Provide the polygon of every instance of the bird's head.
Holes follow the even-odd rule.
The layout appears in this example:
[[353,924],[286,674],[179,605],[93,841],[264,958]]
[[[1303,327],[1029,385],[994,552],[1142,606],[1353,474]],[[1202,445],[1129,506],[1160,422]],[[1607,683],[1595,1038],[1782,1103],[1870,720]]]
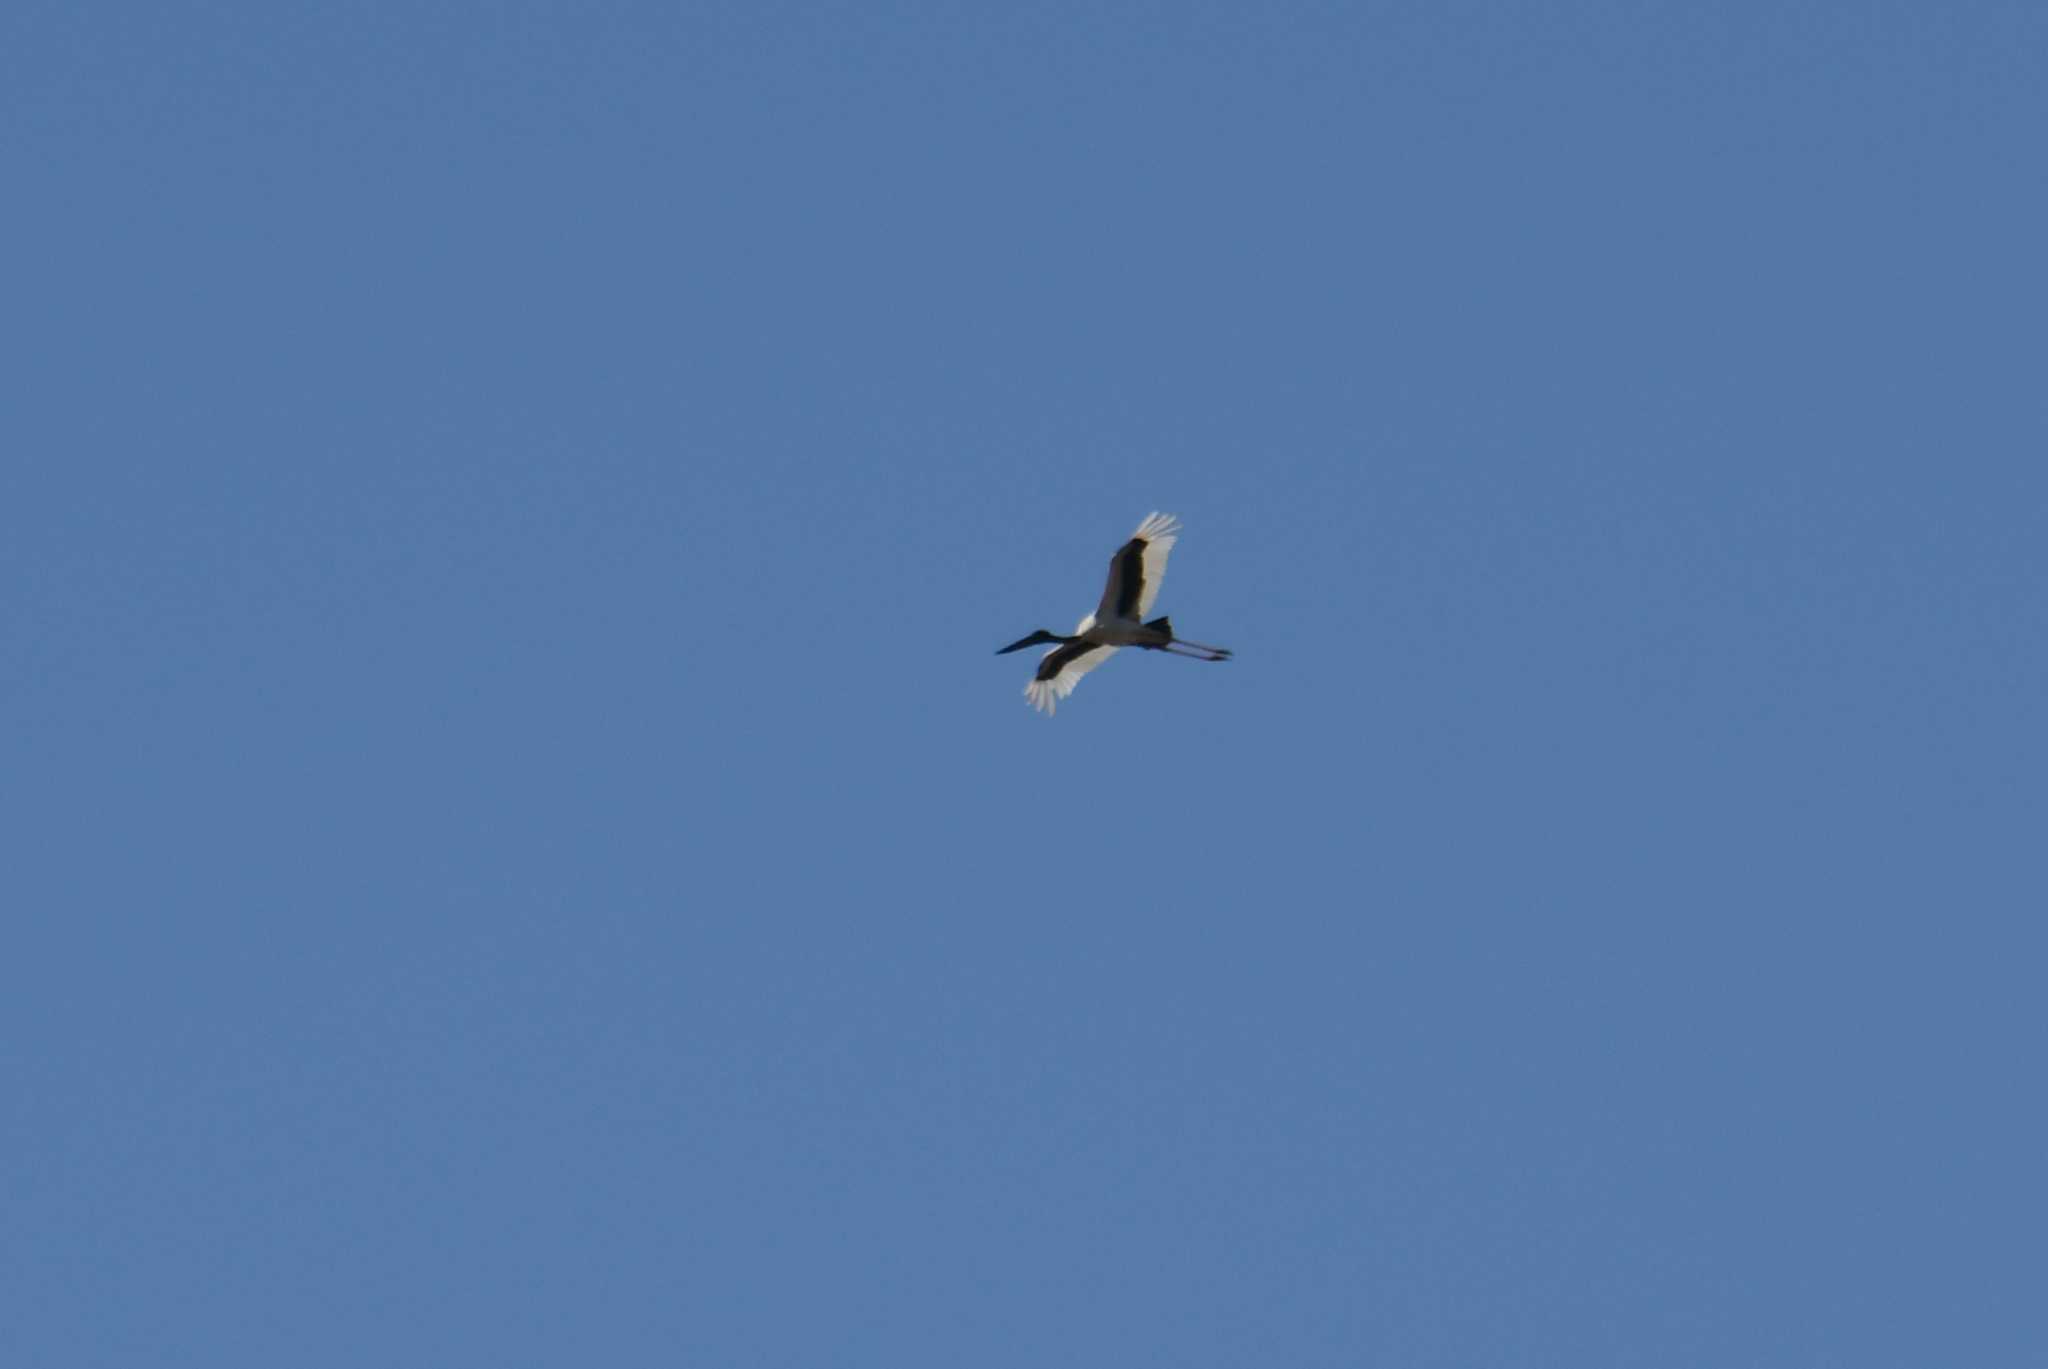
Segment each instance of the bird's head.
[[998,650],[995,654],[1005,654],[1035,645],[1059,643],[1069,640],[1041,628],[1028,636]]

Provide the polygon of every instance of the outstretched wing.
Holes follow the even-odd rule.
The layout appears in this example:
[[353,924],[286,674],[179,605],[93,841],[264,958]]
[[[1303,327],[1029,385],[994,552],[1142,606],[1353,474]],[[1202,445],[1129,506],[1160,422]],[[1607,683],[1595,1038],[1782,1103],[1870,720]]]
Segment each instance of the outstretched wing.
[[[1024,689],[1030,705],[1049,715],[1054,713],[1057,703],[1070,695],[1080,678],[1116,652],[1118,647],[1085,642],[1072,642],[1055,647],[1042,657],[1034,679]],[[1091,617],[1083,620],[1075,635],[1085,633],[1095,620]]]
[[1154,512],[1143,521],[1126,544],[1112,557],[1107,583],[1096,616],[1100,619],[1140,621],[1152,610],[1170,552],[1182,527],[1175,516]]

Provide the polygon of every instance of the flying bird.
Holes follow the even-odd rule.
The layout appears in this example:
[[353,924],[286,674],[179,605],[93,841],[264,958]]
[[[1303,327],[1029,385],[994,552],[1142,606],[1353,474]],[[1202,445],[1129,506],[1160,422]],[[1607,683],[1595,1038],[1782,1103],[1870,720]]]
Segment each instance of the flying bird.
[[1169,617],[1143,621],[1154,604],[1169,554],[1182,527],[1177,517],[1155,512],[1147,517],[1111,559],[1106,587],[1096,611],[1080,621],[1073,634],[1064,636],[1041,629],[997,651],[1000,655],[1047,642],[1056,645],[1042,657],[1034,678],[1024,689],[1029,703],[1049,715],[1073,690],[1081,677],[1127,645],[1210,661],[1229,660],[1232,651],[1176,638]]

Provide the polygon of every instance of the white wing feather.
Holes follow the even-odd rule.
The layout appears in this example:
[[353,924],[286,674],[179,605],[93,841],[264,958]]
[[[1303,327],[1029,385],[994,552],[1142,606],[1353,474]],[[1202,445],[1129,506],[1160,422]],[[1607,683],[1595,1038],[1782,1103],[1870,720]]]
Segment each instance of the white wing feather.
[[[1101,646],[1083,654],[1069,664],[1057,675],[1046,681],[1034,679],[1027,684],[1024,691],[1030,704],[1050,716],[1054,713],[1058,702],[1070,695],[1081,677],[1095,668],[1120,649],[1114,646]],[[1095,615],[1091,614],[1082,619],[1072,635],[1081,636],[1095,625]],[[1040,659],[1066,648],[1062,645],[1048,650]]]
[[1183,526],[1176,516],[1155,512],[1147,517],[1132,535],[1147,542],[1143,557],[1143,579],[1136,616],[1141,622],[1149,616],[1157,598],[1169,555]]

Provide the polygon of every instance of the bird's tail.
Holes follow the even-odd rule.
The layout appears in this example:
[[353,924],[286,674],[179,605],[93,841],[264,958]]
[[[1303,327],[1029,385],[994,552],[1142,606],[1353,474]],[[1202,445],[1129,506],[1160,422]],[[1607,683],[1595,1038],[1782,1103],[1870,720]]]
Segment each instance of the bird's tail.
[[1144,624],[1145,628],[1161,630],[1166,633],[1168,640],[1156,648],[1173,653],[1214,661],[1228,660],[1233,654],[1229,649],[1188,642],[1174,635],[1169,616],[1163,616]]

